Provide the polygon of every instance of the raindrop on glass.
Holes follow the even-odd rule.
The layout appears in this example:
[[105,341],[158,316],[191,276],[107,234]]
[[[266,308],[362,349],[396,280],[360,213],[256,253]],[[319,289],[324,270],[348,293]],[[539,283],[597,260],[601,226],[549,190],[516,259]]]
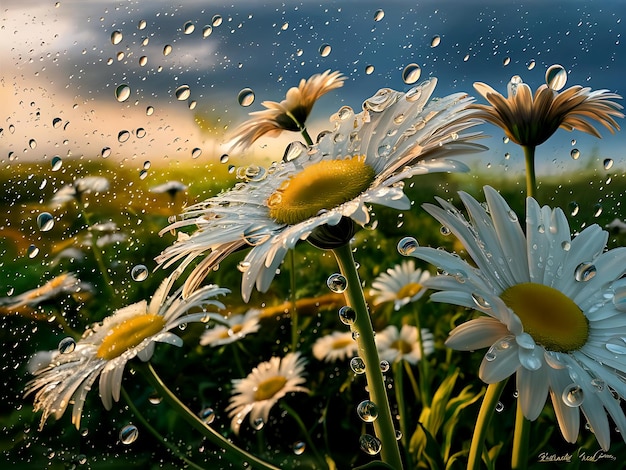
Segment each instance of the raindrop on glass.
[[412,237],[404,237],[398,242],[397,249],[400,254],[404,256],[407,256],[414,252],[419,246],[419,245],[416,239]]
[[198,148],[194,148],[192,151],[191,155],[193,159],[197,159],[202,153],[202,149]]
[[111,33],[111,43],[114,45],[118,45],[122,40],[123,39],[123,35],[120,31],[116,30]]
[[58,351],[62,354],[68,354],[74,351],[76,346],[76,342],[73,338],[69,337],[66,337],[59,342],[58,347]]
[[32,259],[33,258],[34,258],[38,255],[39,251],[39,248],[33,244],[32,244],[28,247],[27,252],[27,256]]
[[583,403],[584,399],[584,393],[582,387],[577,384],[572,383],[563,390],[562,397],[563,402],[568,406],[573,407],[579,407]]
[[125,426],[120,430],[119,434],[119,438],[122,443],[127,445],[131,444],[137,440],[138,434],[138,430],[136,426],[130,424]]
[[223,21],[222,16],[218,15],[214,15],[212,18],[212,25],[213,27],[217,27],[221,25]]
[[358,357],[353,357],[350,361],[350,366],[354,373],[360,375],[365,373],[366,366],[362,358],[357,356]]
[[148,61],[147,56],[141,56],[139,59],[139,65],[143,67],[144,66],[146,65]]
[[326,57],[330,54],[332,49],[330,45],[328,44],[324,44],[319,48],[319,52],[322,57]]
[[594,205],[593,210],[593,216],[597,218],[598,217],[602,214],[603,209],[601,204],[598,203]]
[[250,88],[243,88],[239,93],[237,99],[238,99],[238,103],[243,107],[247,107],[254,103],[255,98],[255,94],[254,91]]
[[606,342],[605,346],[607,350],[614,354],[622,355],[626,355],[626,340],[622,337],[616,336],[611,338]]
[[613,166],[614,162],[613,159],[607,158],[608,159],[604,159],[603,164],[604,169],[606,170],[610,170]]
[[202,37],[205,38],[206,38],[211,35],[213,30],[212,26],[208,25],[205,25],[202,30]]
[[52,122],[53,128],[59,128],[62,122],[62,119],[57,117],[58,118],[54,118]]
[[169,55],[172,51],[172,46],[168,44],[169,45],[165,45],[163,49],[163,55],[165,56]]
[[570,155],[573,160],[577,160],[580,156],[580,152],[579,150],[575,148],[570,151]]
[[126,130],[123,130],[118,133],[118,142],[123,143],[129,140],[130,136],[130,132]]
[[328,277],[327,281],[327,285],[329,289],[333,292],[337,293],[341,293],[345,291],[348,286],[347,280],[342,274],[338,273],[334,273]]
[[265,423],[265,420],[264,422],[263,418],[256,418],[252,423],[253,430],[254,429],[258,431],[260,430],[264,427]]
[[375,421],[378,416],[379,411],[377,405],[373,402],[369,400],[365,400],[357,405],[357,414],[363,421],[367,422],[371,422]]
[[534,59],[533,59],[528,62],[527,67],[528,70],[532,70],[535,67],[536,63]]
[[40,231],[45,232],[49,231],[53,228],[54,224],[54,218],[50,213],[46,212],[41,212],[37,217],[37,224]]
[[579,282],[586,282],[590,280],[595,276],[597,271],[595,265],[589,263],[583,262],[578,265],[575,270],[575,280]]
[[573,202],[570,202],[568,206],[569,206],[570,214],[572,216],[576,216],[579,212],[579,206],[576,201],[571,201]]
[[35,139],[30,139],[29,142],[29,146],[31,149],[35,149],[37,147],[37,143]]
[[510,57],[505,57],[503,60],[503,66],[505,66],[509,65],[511,60]]
[[421,67],[415,63],[411,63],[405,67],[402,73],[402,80],[407,84],[412,84],[416,82],[420,79],[421,73]]
[[147,116],[151,116],[154,112],[154,107],[152,106],[148,106],[146,109],[146,114]]
[[58,171],[62,166],[62,159],[60,156],[56,155],[51,159],[51,163],[52,171]]
[[379,9],[375,11],[374,18],[373,18],[375,22],[379,22],[380,21],[384,18],[385,14],[383,10],[381,9]]
[[229,155],[227,154],[223,154],[220,158],[220,163],[227,163],[229,160]]
[[339,315],[340,321],[344,324],[349,326],[353,324],[357,318],[356,311],[352,308],[348,306],[344,306],[339,309]]
[[190,21],[188,21],[184,23],[183,28],[183,33],[187,35],[192,34],[195,29],[195,28],[194,24]]
[[302,455],[306,449],[306,443],[302,441],[298,441],[293,444],[293,453],[296,455]]
[[565,85],[567,81],[567,73],[563,66],[557,64],[549,67],[546,72],[545,79],[547,86],[553,90],[558,91],[562,89]]
[[183,101],[189,98],[191,93],[190,92],[190,87],[187,85],[180,85],[175,91],[175,95],[178,101]]
[[131,94],[131,90],[129,86],[126,84],[120,84],[115,90],[115,97],[118,102],[124,102],[129,98]]
[[214,420],[216,415],[214,409],[210,407],[207,407],[200,411],[199,416],[202,421],[206,424],[211,424]]
[[373,73],[374,71],[374,66],[372,65],[368,65],[365,67],[365,71],[366,75],[369,75]]
[[440,36],[439,35],[435,35],[431,40],[431,45],[430,43],[431,48],[437,47],[440,44],[441,40]]
[[142,30],[146,28],[147,24],[146,20],[140,20],[138,23],[137,28],[140,30]]
[[370,455],[376,455],[380,452],[382,445],[380,440],[374,436],[367,434],[362,434],[359,439],[359,443],[361,450]]
[[104,147],[101,152],[101,157],[104,158],[108,158],[111,154],[111,148],[107,147]]
[[139,264],[135,266],[134,266],[131,271],[131,276],[134,281],[140,282],[145,280],[148,276],[149,272],[148,268],[144,265],[143,264]]

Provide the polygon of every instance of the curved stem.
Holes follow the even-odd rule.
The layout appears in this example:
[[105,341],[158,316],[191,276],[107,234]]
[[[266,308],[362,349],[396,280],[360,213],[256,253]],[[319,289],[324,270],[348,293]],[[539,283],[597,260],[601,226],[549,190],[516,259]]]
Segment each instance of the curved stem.
[[286,411],[296,423],[300,429],[304,436],[304,438],[314,454],[316,458],[322,465],[322,467],[326,468],[328,467],[325,461],[319,453],[316,447],[311,439],[308,431],[302,420],[295,410],[285,403],[280,401],[279,405],[282,409]]
[[298,324],[298,315],[296,299],[296,267],[294,250],[289,250],[288,253],[290,276],[290,295],[291,309],[290,313],[291,321],[291,349],[293,352],[297,351],[297,346],[299,341]]
[[408,431],[408,415],[406,407],[406,402],[403,397],[404,389],[404,385],[403,381],[404,377],[403,368],[403,361],[395,361],[392,366],[392,370],[394,378],[394,386],[396,398],[396,402],[398,407],[398,413],[400,417],[400,428],[402,435],[401,442],[405,450],[405,455],[408,467],[413,469],[412,460],[412,454],[408,451],[410,438]]
[[526,196],[535,198],[537,185],[536,187],[535,162],[535,146],[522,146],[524,152],[526,168]]
[[511,468],[517,470],[525,470],[527,467],[527,459],[530,429],[530,421],[525,418],[522,411],[520,402],[518,399],[516,413],[516,420],[513,443],[512,462]]
[[308,145],[313,145],[313,141],[310,136],[306,128],[302,126],[301,130],[301,134],[305,140]]
[[136,363],[132,366],[140,371],[150,383],[170,406],[195,429],[202,433],[209,441],[225,450],[225,458],[236,464],[241,464],[246,462],[254,468],[270,470],[279,470],[279,468],[261,460],[236,446],[220,434],[205,423],[175,396],[163,382],[150,363]]
[[344,293],[348,305],[356,311],[356,319],[352,327],[358,334],[357,343],[359,355],[364,360],[367,383],[371,400],[377,405],[379,412],[378,418],[373,422],[376,435],[381,442],[381,455],[383,462],[398,470],[403,468],[402,461],[396,436],[383,376],[380,367],[380,360],[374,338],[374,331],[353,257],[350,245],[346,245],[332,250],[336,258],[342,274],[347,279],[347,288]]
[[507,381],[503,381],[489,385],[480,408],[473,435],[469,453],[468,470],[479,470],[484,446],[484,439],[492,417],[505,385]]

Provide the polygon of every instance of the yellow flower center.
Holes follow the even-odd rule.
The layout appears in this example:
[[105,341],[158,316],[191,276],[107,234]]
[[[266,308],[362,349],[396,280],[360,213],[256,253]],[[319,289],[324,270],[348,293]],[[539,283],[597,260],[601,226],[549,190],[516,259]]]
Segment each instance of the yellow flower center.
[[267,400],[271,398],[278,392],[283,388],[287,381],[285,377],[279,375],[268,379],[260,383],[254,393],[254,400],[258,402],[259,401]]
[[369,187],[375,177],[375,172],[373,168],[366,164],[364,155],[340,160],[324,160],[307,167],[287,180],[268,198],[267,203],[270,217],[279,223],[291,225],[299,223],[317,215],[319,211],[332,209],[355,198]]
[[531,335],[535,342],[552,351],[567,352],[580,349],[587,341],[589,334],[589,323],[582,311],[568,296],[553,288],[545,285],[533,283],[525,283],[512,286],[503,292],[500,296],[507,306],[517,314],[523,325],[524,331]]
[[398,350],[403,355],[411,353],[413,349],[412,345],[402,339],[397,339],[397,340],[393,342],[389,347]]
[[342,349],[348,347],[353,344],[354,344],[354,340],[351,338],[347,338],[343,337],[345,338],[339,338],[332,342],[332,349],[335,350]]
[[411,298],[415,295],[418,294],[423,287],[421,284],[413,282],[405,285],[397,292],[397,298],[400,299]]
[[230,338],[230,337],[235,335],[240,332],[243,328],[243,325],[239,324],[236,324],[231,327],[227,329],[225,329],[221,332],[220,337],[222,339]]
[[156,334],[162,330],[165,325],[165,321],[162,315],[150,314],[146,313],[127,320],[113,327],[110,332],[103,340],[96,353],[97,357],[106,360],[111,360],[119,356],[125,352],[138,345],[145,339]]

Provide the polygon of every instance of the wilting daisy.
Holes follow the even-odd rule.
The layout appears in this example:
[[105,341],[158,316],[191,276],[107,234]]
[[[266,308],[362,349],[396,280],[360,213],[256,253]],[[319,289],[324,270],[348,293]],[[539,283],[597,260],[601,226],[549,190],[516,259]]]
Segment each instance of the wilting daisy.
[[402,306],[415,301],[422,297],[426,289],[423,286],[423,282],[430,277],[430,273],[415,267],[414,260],[405,260],[400,264],[388,269],[385,273],[380,274],[372,283],[372,287],[370,294],[373,298],[373,304],[376,305],[387,302],[394,302],[394,310],[399,310]]
[[[375,339],[379,354],[381,360],[386,360],[391,363],[404,360],[414,365],[418,363],[421,359],[421,352],[417,327],[405,324],[400,330],[394,325],[390,325],[380,332],[376,333]],[[427,329],[423,328],[421,331],[421,338],[423,351],[425,356],[432,354],[434,350],[434,335]]]
[[268,361],[260,363],[246,378],[233,380],[234,390],[229,404],[226,409],[232,418],[231,427],[237,435],[245,416],[249,414],[249,422],[254,426],[262,425],[268,421],[271,408],[282,398],[288,394],[295,392],[310,392],[307,388],[300,385],[306,382],[303,377],[306,360],[297,353],[289,353],[283,358],[273,357]]
[[429,102],[437,80],[431,79],[405,93],[384,89],[363,103],[364,111],[356,115],[350,108],[344,107],[331,119],[336,128],[322,136],[316,145],[306,149],[292,159],[275,164],[267,171],[256,168],[247,181],[237,184],[233,189],[188,208],[180,220],[165,228],[161,233],[187,226],[194,226],[198,229],[190,235],[180,234],[178,240],[157,257],[157,261],[166,267],[182,260],[179,270],[184,270],[196,257],[205,255],[187,279],[184,294],[192,291],[212,269],[231,253],[241,248],[252,247],[239,267],[243,272],[242,296],[247,301],[255,283],[259,291],[266,291],[285,255],[300,240],[307,239],[316,228],[336,225],[343,221],[365,225],[370,219],[369,204],[379,204],[399,209],[410,209],[410,201],[403,192],[403,180],[415,175],[438,171],[458,171],[467,167],[444,157],[485,148],[470,141],[477,137],[476,133],[459,134],[477,123],[467,105],[473,100],[462,92]]
[[313,346],[313,354],[316,359],[327,362],[335,362],[339,360],[343,360],[357,355],[358,351],[357,344],[350,331],[341,332],[337,331],[321,337],[317,339]]
[[261,104],[267,109],[250,113],[251,118],[235,129],[231,137],[231,149],[247,148],[259,138],[264,135],[275,137],[284,130],[301,132],[305,127],[305,122],[315,103],[321,96],[335,89],[342,87],[346,77],[337,71],[333,72],[328,70],[320,74],[315,74],[306,80],[302,79],[297,87],[293,87],[288,90],[285,100],[279,102],[265,101]]
[[23,306],[28,306],[33,307],[51,299],[57,298],[64,295],[70,295],[82,292],[90,292],[94,290],[90,284],[82,282],[72,273],[64,273],[55,277],[38,288],[32,289],[12,297],[0,298],[0,305],[3,305],[10,309],[16,309]]
[[35,393],[34,411],[43,410],[40,429],[51,414],[57,419],[62,416],[69,403],[73,403],[72,422],[78,430],[86,396],[95,381],[99,376],[99,394],[106,409],[112,409],[112,400],[119,401],[123,372],[127,362],[136,357],[145,362],[152,357],[157,341],[181,347],[182,339],[170,331],[184,323],[202,321],[220,315],[205,312],[186,314],[191,308],[210,307],[224,308],[222,304],[213,298],[229,291],[215,286],[205,286],[183,301],[179,295],[180,289],[172,296],[166,297],[175,278],[169,277],[160,286],[149,303],[142,301],[120,309],[101,323],[87,329],[83,336],[74,346],[53,352],[49,362],[41,363],[41,353],[34,359],[41,366],[34,372],[35,378],[28,383],[25,391],[26,395]]
[[526,419],[535,420],[542,410],[549,392],[564,437],[569,442],[576,442],[580,425],[580,410],[584,414],[602,448],[607,451],[610,441],[609,413],[623,437],[626,432],[626,419],[616,396],[626,397],[626,314],[626,278],[619,279],[626,271],[626,247],[605,251],[608,233],[596,225],[589,226],[572,239],[568,222],[562,210],[542,207],[532,198],[527,198],[526,229],[524,233],[514,212],[493,188],[484,187],[488,210],[466,193],[459,194],[471,218],[468,222],[454,206],[439,198],[440,207],[426,203],[423,207],[461,240],[476,267],[451,254],[435,248],[417,247],[410,255],[434,264],[448,274],[431,278],[425,285],[440,291],[431,296],[432,300],[473,308],[487,315],[469,321],[455,328],[446,343],[450,348],[469,351],[488,348],[479,370],[479,377],[487,383],[498,383],[515,373],[521,408]]
[[200,338],[200,344],[214,347],[232,343],[250,334],[255,333],[259,330],[260,326],[259,318],[260,310],[256,309],[250,309],[244,314],[239,314],[233,315],[227,318],[219,319],[219,323],[204,332]]

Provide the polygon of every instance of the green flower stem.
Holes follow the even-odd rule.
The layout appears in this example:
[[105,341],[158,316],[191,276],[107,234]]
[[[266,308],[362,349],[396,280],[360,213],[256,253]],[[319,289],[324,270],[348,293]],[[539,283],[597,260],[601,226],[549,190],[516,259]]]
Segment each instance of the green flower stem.
[[191,468],[198,470],[202,470],[204,469],[188,459],[176,446],[172,444],[166,439],[153,427],[149,423],[134,404],[132,400],[124,388],[122,386],[121,390],[121,394],[128,405],[131,411],[137,419],[141,422],[142,426],[148,430],[158,441],[166,447],[177,457],[184,462]]
[[308,145],[313,145],[313,141],[310,136],[306,128],[302,126],[301,130],[301,134],[305,140]]
[[381,455],[383,462],[398,470],[403,468],[400,452],[396,436],[383,376],[380,367],[380,360],[374,338],[374,333],[372,324],[350,246],[347,244],[333,250],[342,274],[347,279],[347,288],[344,293],[348,305],[356,311],[356,319],[352,327],[358,335],[357,342],[359,356],[364,360],[367,383],[371,400],[377,405],[379,413],[378,418],[373,422],[375,433],[382,445],[381,450]]
[[410,363],[406,361],[401,361],[404,366],[406,372],[412,387],[415,396],[417,400],[421,400],[424,405],[423,398],[419,387],[413,373],[412,367]]
[[419,317],[419,313],[416,308],[414,311],[414,315],[418,336],[418,343],[420,354],[420,359],[418,363],[418,369],[420,373],[419,384],[420,382],[420,393],[423,406],[430,406],[431,402],[430,391],[427,385],[429,382],[429,365],[425,356],[423,343],[421,323]]
[[400,428],[402,435],[401,442],[406,452],[405,453],[408,468],[414,468],[412,461],[412,456],[409,451],[408,453],[410,437],[408,433],[408,416],[406,408],[406,402],[403,396],[404,385],[403,382],[404,377],[403,366],[403,361],[397,361],[393,363],[392,368],[395,383],[394,386],[398,409],[398,413],[400,417]]
[[526,185],[527,197],[531,197],[535,198],[537,185],[536,187],[535,162],[535,146],[522,146],[524,152],[526,168]]
[[296,352],[300,336],[298,332],[298,315],[296,299],[296,267],[294,250],[289,250],[287,256],[288,256],[290,275],[290,298],[291,306],[290,310],[291,326],[291,348],[292,352]]
[[470,447],[468,464],[467,469],[476,470],[480,469],[481,460],[484,447],[484,441],[486,433],[491,421],[494,412],[503,390],[506,384],[507,380],[489,385],[483,399],[476,423]]
[[512,462],[511,468],[515,470],[525,470],[527,467],[528,457],[527,459],[530,430],[530,421],[524,417],[519,399],[518,398],[516,413],[516,420],[513,443]]
[[213,444],[220,447],[225,450],[225,458],[235,464],[239,465],[246,462],[253,468],[269,470],[279,470],[279,468],[272,465],[259,459],[253,455],[239,448],[205,423],[175,396],[163,382],[150,363],[136,363],[132,366],[140,371],[165,401],[184,419],[194,428],[197,430]]
[[313,453],[320,464],[322,464],[322,468],[328,468],[328,467],[325,461],[319,453],[316,447],[311,439],[308,431],[306,427],[300,417],[295,410],[285,403],[280,401],[279,406],[284,410],[285,410],[296,423],[300,429],[308,446],[310,447]]

